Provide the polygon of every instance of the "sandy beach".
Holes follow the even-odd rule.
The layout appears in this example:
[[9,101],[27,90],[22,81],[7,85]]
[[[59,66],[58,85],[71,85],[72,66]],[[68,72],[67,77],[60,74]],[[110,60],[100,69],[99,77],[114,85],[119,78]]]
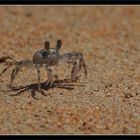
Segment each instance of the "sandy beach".
[[[84,59],[87,67],[88,75],[85,79],[83,69],[79,72],[79,78],[77,82],[72,82],[70,79],[72,65],[63,64],[52,67],[53,74],[57,75],[55,83],[53,87],[49,88],[45,86],[47,78],[47,72],[43,67],[41,70],[41,82],[42,88],[45,94],[43,95],[38,92],[36,69],[22,68],[16,77],[13,83],[15,89],[10,89],[9,85],[11,72],[14,66],[8,69],[0,78],[0,134],[140,134],[140,6],[0,6],[0,57],[8,56],[18,61],[26,59],[32,59],[33,54],[38,50],[43,49],[45,40],[49,40],[52,48],[56,46],[56,41],[61,38],[63,45],[60,51],[60,54],[74,51],[83,53]],[[0,63],[0,73],[5,67],[7,62]]]

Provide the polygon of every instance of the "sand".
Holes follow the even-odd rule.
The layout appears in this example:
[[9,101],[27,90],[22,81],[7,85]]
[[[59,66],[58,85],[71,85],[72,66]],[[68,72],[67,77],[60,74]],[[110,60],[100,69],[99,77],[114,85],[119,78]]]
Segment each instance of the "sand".
[[[87,66],[88,76],[85,80],[83,69],[79,74],[79,78],[77,82],[73,82],[69,80],[72,66],[64,65],[59,65],[52,68],[54,76],[57,74],[57,79],[54,86],[51,88],[46,88],[45,83],[47,79],[47,74],[44,68],[41,69],[41,79],[42,85],[45,95],[40,94],[37,90],[37,77],[35,69],[22,68],[14,82],[15,90],[9,89],[10,75],[14,66],[10,67],[0,78],[0,134],[140,134],[140,41],[140,10],[139,6],[0,6],[0,57],[9,56],[16,60],[32,59],[33,54],[38,50],[42,49],[46,40],[50,40],[51,47],[55,47],[57,39],[61,39],[63,43],[60,53],[62,54],[68,52],[82,52]],[[5,63],[0,63],[0,73],[5,67],[6,61]]]

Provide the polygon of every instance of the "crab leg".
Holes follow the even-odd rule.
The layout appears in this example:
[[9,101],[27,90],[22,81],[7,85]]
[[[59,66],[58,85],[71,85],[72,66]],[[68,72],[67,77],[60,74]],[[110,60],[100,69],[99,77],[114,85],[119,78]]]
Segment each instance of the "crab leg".
[[9,65],[7,67],[3,69],[3,70],[0,74],[0,76],[6,72],[15,62],[15,60],[12,62],[7,62],[5,61],[8,59],[12,60],[13,59],[9,56],[5,56],[0,58],[0,63],[6,62],[6,63],[6,65]]
[[17,64],[16,68],[13,69],[11,74],[11,78],[10,85],[12,88],[12,84],[15,78],[21,67],[18,65]]
[[40,77],[41,79],[40,70],[40,65],[38,64],[35,65],[37,71],[37,75],[38,83],[38,89],[41,94],[41,88]]
[[50,82],[50,87],[52,87],[54,82],[54,78],[52,72],[52,70],[46,66],[46,68],[48,75],[48,80],[46,84],[47,87]]
[[77,75],[79,71],[79,68],[77,63],[76,60],[73,64],[73,67],[71,71],[71,78],[72,80],[76,80],[77,79]]
[[0,63],[6,62],[7,59],[13,60],[12,59],[10,56],[4,56],[0,58]]
[[12,65],[11,64],[9,65],[5,68],[3,70],[0,74],[0,76],[6,72]]
[[15,78],[19,71],[22,67],[33,67],[33,64],[31,60],[21,60],[23,61],[15,62],[16,63],[12,65],[15,65],[15,67],[12,71],[11,76],[11,80],[10,85],[12,88],[12,84]]
[[86,65],[83,58],[82,56],[79,61],[79,72],[83,66],[85,77],[86,79],[87,75],[87,72]]

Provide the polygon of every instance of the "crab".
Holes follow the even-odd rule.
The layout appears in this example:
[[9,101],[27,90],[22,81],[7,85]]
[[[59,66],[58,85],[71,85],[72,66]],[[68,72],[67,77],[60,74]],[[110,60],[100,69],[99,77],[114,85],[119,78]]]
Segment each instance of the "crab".
[[[1,72],[0,76],[4,73],[13,65],[15,65],[15,67],[12,71],[11,76],[10,87],[13,87],[13,82],[20,69],[23,67],[35,67],[37,72],[38,86],[38,90],[41,94],[42,92],[40,80],[41,75],[40,74],[40,68],[44,66],[47,71],[48,79],[46,85],[52,87],[54,83],[54,77],[52,73],[51,66],[54,66],[60,64],[71,64],[72,66],[71,75],[71,79],[72,81],[76,81],[78,78],[78,74],[81,69],[82,68],[83,68],[85,76],[86,79],[87,75],[87,71],[85,62],[83,56],[83,54],[79,52],[75,52],[65,53],[61,55],[60,54],[60,49],[62,46],[62,42],[59,38],[59,40],[57,40],[56,47],[54,48],[50,48],[50,44],[49,41],[45,41],[44,45],[44,49],[38,51],[33,54],[32,60],[26,59],[27,60],[16,61],[14,60],[8,63],[8,66]],[[5,57],[5,59],[13,59],[10,57]]]

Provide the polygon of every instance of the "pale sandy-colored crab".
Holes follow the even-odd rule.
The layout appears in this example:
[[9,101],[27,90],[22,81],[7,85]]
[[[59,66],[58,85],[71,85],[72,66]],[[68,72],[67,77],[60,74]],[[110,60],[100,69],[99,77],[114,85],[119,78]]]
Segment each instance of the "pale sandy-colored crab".
[[[0,75],[2,75],[10,66],[15,65],[15,67],[12,71],[11,76],[10,87],[12,87],[13,79],[14,81],[15,77],[19,71],[22,67],[35,67],[37,71],[38,84],[38,88],[39,92],[42,92],[41,88],[40,79],[40,68],[43,66],[45,66],[46,69],[48,74],[48,79],[46,85],[46,86],[50,85],[50,87],[53,85],[54,81],[54,77],[52,73],[51,66],[56,65],[61,63],[62,64],[72,64],[73,66],[71,72],[71,79],[73,80],[77,80],[79,71],[80,71],[83,66],[85,77],[87,77],[87,71],[85,63],[83,57],[83,55],[84,54],[75,52],[67,53],[60,55],[59,51],[62,45],[62,41],[61,40],[57,40],[57,43],[55,48],[50,48],[50,44],[49,41],[46,41],[44,47],[45,48],[34,53],[32,60],[12,61],[14,62],[9,63],[9,65],[2,71]],[[8,58],[12,59],[9,57],[7,57],[8,60]]]

